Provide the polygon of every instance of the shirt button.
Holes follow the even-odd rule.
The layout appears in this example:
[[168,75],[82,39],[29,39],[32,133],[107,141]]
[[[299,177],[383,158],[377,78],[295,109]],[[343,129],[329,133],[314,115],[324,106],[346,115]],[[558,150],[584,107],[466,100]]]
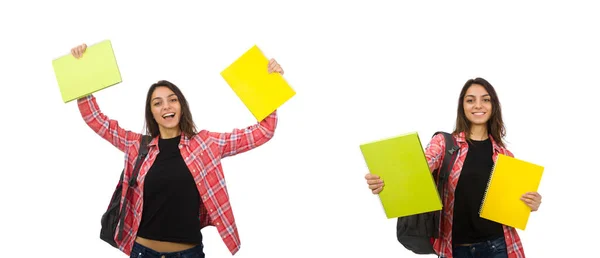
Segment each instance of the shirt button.
[[219,226],[221,224],[217,222],[216,225]]
[[182,147],[181,143],[179,146],[180,150]]
[[214,211],[212,210],[214,209],[210,209],[210,212]]

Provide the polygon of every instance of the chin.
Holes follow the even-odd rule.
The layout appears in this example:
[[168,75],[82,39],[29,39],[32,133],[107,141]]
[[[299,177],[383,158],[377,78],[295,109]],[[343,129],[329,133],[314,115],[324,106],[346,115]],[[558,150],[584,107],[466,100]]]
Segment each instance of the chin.
[[488,123],[489,119],[490,118],[479,118],[475,119],[473,118],[469,118],[469,122],[474,125],[486,125]]
[[161,124],[160,127],[162,127],[166,129],[170,129],[168,130],[179,128],[179,124],[177,123],[173,124]]

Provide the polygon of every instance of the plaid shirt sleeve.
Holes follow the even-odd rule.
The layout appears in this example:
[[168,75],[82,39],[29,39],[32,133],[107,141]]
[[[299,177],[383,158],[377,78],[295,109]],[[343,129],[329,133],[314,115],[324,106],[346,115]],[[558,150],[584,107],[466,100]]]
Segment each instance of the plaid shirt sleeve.
[[79,110],[83,119],[92,130],[123,152],[125,152],[126,148],[134,142],[138,141],[142,135],[121,128],[116,120],[109,119],[107,116],[102,113],[93,95],[88,95],[88,96],[78,99],[77,102]]
[[278,122],[277,111],[273,111],[270,115],[260,122],[251,126],[241,129],[235,129],[231,132],[224,133],[210,132],[209,135],[209,140],[215,143],[218,147],[219,153],[222,158],[242,153],[262,145],[268,141],[274,136],[274,132]]
[[444,152],[445,146],[445,142],[443,134],[436,134],[431,140],[426,147],[425,151],[425,155],[431,172],[435,171],[437,169],[441,166]]

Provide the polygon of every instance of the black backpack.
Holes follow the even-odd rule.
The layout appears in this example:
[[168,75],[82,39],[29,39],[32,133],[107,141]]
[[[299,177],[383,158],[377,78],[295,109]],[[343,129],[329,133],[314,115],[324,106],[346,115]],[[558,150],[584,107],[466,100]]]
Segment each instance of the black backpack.
[[[397,227],[396,231],[398,241],[407,249],[416,254],[436,254],[433,245],[434,238],[439,238],[439,230],[440,222],[443,218],[443,214],[440,210],[408,216],[400,217],[397,220]],[[436,185],[442,201],[444,200],[444,190],[447,180],[456,157],[456,153],[459,148],[453,138],[451,134],[444,132],[436,132],[434,136],[440,133],[444,135],[446,146],[443,163],[434,175],[437,174]]]
[[[122,185],[124,174],[124,169],[121,174],[119,182],[113,194],[107,210],[101,217],[101,223],[100,238],[114,247],[118,248],[114,238],[116,232],[118,229],[118,239],[122,240],[124,221],[124,212],[127,206],[127,202],[123,203],[123,206],[120,210],[121,204]],[[142,163],[148,152],[148,144],[152,137],[146,135],[142,135],[142,140],[140,144],[138,156],[134,166],[134,169],[131,177],[129,181],[129,190],[136,186],[137,182],[137,176]],[[120,221],[119,227],[117,230],[117,226]],[[127,191],[128,194],[131,191]]]

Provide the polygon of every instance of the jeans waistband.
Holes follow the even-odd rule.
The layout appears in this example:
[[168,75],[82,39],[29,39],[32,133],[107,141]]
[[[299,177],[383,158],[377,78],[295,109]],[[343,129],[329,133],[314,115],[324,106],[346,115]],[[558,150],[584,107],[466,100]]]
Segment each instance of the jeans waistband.
[[175,258],[198,257],[204,257],[203,248],[203,244],[199,244],[196,246],[189,249],[184,250],[176,252],[159,252],[142,245],[136,242],[134,242],[131,253],[130,257],[141,258]]

